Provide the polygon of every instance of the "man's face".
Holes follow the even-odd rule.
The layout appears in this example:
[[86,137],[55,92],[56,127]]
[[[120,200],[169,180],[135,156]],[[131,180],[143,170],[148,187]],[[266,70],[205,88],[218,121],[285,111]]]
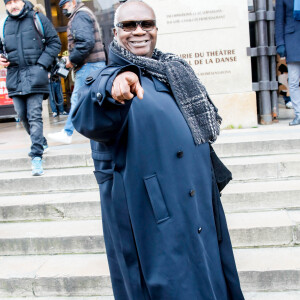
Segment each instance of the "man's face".
[[21,12],[25,4],[22,0],[12,0],[8,2],[7,2],[5,6],[7,11],[12,15],[16,16],[17,15]]
[[[130,32],[126,31],[121,28],[115,28],[114,31],[115,38],[117,39],[118,44],[126,49],[136,55],[141,56],[151,57],[156,44],[157,36],[157,29],[156,25],[152,30],[148,31],[143,30],[139,24],[136,29]],[[155,20],[155,16],[153,10],[149,7],[143,3],[139,2],[129,2],[123,6],[119,12],[118,22],[132,21]]]

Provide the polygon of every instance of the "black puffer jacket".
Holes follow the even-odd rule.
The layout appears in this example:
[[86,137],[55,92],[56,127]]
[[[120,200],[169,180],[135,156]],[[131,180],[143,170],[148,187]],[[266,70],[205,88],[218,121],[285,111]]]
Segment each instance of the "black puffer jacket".
[[[34,24],[33,15],[33,6],[29,1],[24,1],[25,5],[21,14],[16,17],[9,15],[5,23],[4,32],[5,48],[10,64],[8,68],[6,82],[9,97],[20,95],[25,95],[33,93],[42,93],[46,95],[49,93],[48,86],[48,74],[47,70],[59,53],[61,48],[61,42],[51,22],[42,13],[38,13],[44,29],[44,35],[45,43],[43,44],[42,40]],[[0,53],[3,53],[3,45],[0,41]]]

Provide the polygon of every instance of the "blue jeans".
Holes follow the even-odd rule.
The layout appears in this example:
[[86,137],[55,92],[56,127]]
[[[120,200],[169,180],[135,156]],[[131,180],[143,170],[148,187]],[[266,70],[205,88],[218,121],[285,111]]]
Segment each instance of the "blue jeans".
[[71,98],[71,107],[64,129],[70,137],[73,134],[74,128],[71,117],[74,109],[78,101],[78,93],[81,87],[84,85],[86,77],[93,72],[100,69],[105,67],[105,62],[98,62],[94,63],[87,63],[80,68],[76,73],[75,76],[75,80],[74,89]]
[[57,107],[59,112],[61,115],[64,111],[63,103],[64,103],[63,97],[61,84],[59,79],[59,81],[54,81],[49,83],[49,99],[52,112],[58,113],[57,112]]
[[28,155],[32,157],[42,157],[43,153],[43,145],[47,145],[47,141],[43,134],[42,106],[43,98],[43,94],[31,94],[23,96],[12,96],[15,110],[26,131],[30,136],[32,144],[31,147],[31,151]]
[[287,64],[288,68],[288,81],[291,99],[295,113],[296,116],[300,117],[300,90],[299,86],[300,72],[300,62],[292,62]]

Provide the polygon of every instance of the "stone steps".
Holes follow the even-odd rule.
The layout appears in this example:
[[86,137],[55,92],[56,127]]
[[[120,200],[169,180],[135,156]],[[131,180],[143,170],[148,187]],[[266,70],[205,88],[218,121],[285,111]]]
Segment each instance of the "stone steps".
[[72,296],[76,297],[95,296],[112,296],[112,291],[107,260],[105,254],[93,254],[89,255],[59,255],[19,256],[4,256],[0,257],[0,297],[30,297],[57,297],[63,297]]
[[227,186],[222,193],[222,202],[226,212],[238,212],[261,211],[288,209],[300,209],[300,179],[295,180],[283,180],[269,181],[253,182],[231,183]]
[[269,291],[275,292],[299,290],[300,282],[300,247],[283,247],[281,248],[267,248],[245,249],[235,249],[234,253],[242,287],[244,292],[271,292]]
[[[0,256],[11,255],[32,255],[84,253],[104,253],[105,249],[101,219],[90,220],[48,221],[47,222],[5,223],[0,225]],[[227,214],[227,220],[233,246],[234,248],[253,247],[278,246],[291,246],[300,244],[300,210],[295,211],[277,211],[246,213],[235,213]]]
[[[111,284],[109,278],[109,273],[106,256],[102,254],[95,254],[83,255],[76,254],[72,255],[57,255],[51,256],[47,255],[33,256],[4,256],[0,257],[0,297],[35,297],[62,297],[71,296],[75,297],[94,296],[108,296],[112,295]],[[297,290],[300,284],[300,247],[287,247],[283,248],[271,248],[235,249],[235,256],[241,282],[244,292],[252,292],[249,297],[262,300],[265,298],[258,298],[258,292],[267,292],[265,299],[270,299],[270,291],[292,291],[288,294],[295,296],[293,290]],[[256,290],[256,294],[252,293]]]
[[0,256],[11,255],[33,255],[87,253],[104,253],[105,249],[102,226],[101,220],[86,220],[82,221],[61,221],[47,222],[9,223],[1,224],[0,237]]
[[101,218],[100,200],[99,191],[95,190],[90,192],[89,191],[72,193],[60,193],[38,194],[4,196],[0,196],[0,222],[32,221],[45,220],[87,219],[92,218]]
[[245,300],[299,300],[300,298],[300,291],[294,291],[290,292],[274,292],[250,293],[246,293],[244,294],[245,298]]
[[[43,157],[43,165],[45,169],[55,169],[75,167],[89,167],[93,166],[93,162],[90,153],[68,154],[64,154],[54,155],[47,152]],[[0,159],[0,172],[11,172],[29,170],[31,169],[31,162],[29,157],[28,157],[7,158]]]
[[[245,298],[245,300],[299,300],[300,298],[300,292],[298,291],[294,291],[292,292],[277,292],[253,293],[246,293],[244,294]],[[30,300],[83,300],[114,300],[114,296],[103,296],[95,297],[91,296],[93,297],[41,297],[35,298],[37,297],[15,298],[1,298],[1,300],[25,300],[23,299]]]
[[92,167],[83,167],[81,168],[75,168],[53,169],[47,170],[43,176],[32,176],[30,171],[6,172],[0,174],[0,182],[1,190],[0,195],[10,194],[31,193],[45,193],[63,191],[72,191],[98,189],[98,185],[94,176]]
[[39,300],[112,300],[116,299],[112,296],[108,296],[90,297],[86,296],[88,297],[38,297],[38,298],[36,297],[16,298],[15,297],[11,298],[1,298],[1,300]]
[[[235,135],[235,140],[231,141],[232,140],[226,141],[226,138],[221,136],[213,146],[215,150],[220,157],[229,157],[246,156],[263,155],[278,154],[299,153],[300,146],[299,133],[297,137],[297,135],[292,138],[282,137],[282,139],[276,139],[269,140],[266,135],[265,140],[251,140],[249,141],[247,136],[243,136],[237,137]],[[243,140],[243,137],[247,139]]]
[[232,213],[226,215],[229,230],[233,247],[237,248],[248,247],[284,246],[300,245],[300,210],[294,211],[271,211],[265,212],[243,213]]
[[84,297],[37,297],[28,297],[24,298],[24,297],[19,298],[12,297],[14,298],[1,298],[1,300],[114,300],[114,297],[112,296],[89,296],[91,297],[88,296]]
[[[45,193],[37,194],[0,196],[0,222],[23,221],[29,220],[66,219],[100,217],[99,191],[96,188],[95,191],[76,191],[76,193],[65,192],[45,194]],[[236,212],[262,211],[288,209],[300,209],[300,180],[283,180],[279,181],[257,182],[231,183],[226,187],[222,193],[222,201],[224,208],[227,213]]]
[[[113,300],[102,234],[100,200],[98,188],[93,172],[93,164],[87,147],[80,149],[62,149],[58,147],[44,156],[45,176],[32,178],[30,170],[30,160],[24,155],[12,159],[8,157],[0,159],[0,299],[7,300],[35,299],[48,300]],[[232,172],[234,179],[223,191],[222,201],[225,210],[239,273],[246,300],[296,300],[300,299],[300,159],[300,145],[299,132],[294,128],[289,128],[289,132],[279,129],[275,137],[266,132],[258,135],[249,130],[237,131],[233,133],[223,132],[214,148]]]
[[232,173],[234,181],[265,180],[273,180],[288,179],[300,177],[300,153],[295,153],[287,155],[280,154],[264,156],[234,157],[230,158],[223,158],[222,161],[230,170]]

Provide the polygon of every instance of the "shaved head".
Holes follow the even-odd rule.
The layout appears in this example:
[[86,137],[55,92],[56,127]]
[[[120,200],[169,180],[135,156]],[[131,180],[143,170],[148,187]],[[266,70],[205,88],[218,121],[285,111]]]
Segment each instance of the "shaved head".
[[156,18],[156,17],[153,9],[147,4],[141,0],[129,0],[119,6],[116,11],[115,13],[114,20],[114,27],[116,27],[116,24],[121,21],[119,17],[123,9],[129,6],[131,10],[135,5],[140,6],[145,6],[149,8],[152,12],[155,20]]

